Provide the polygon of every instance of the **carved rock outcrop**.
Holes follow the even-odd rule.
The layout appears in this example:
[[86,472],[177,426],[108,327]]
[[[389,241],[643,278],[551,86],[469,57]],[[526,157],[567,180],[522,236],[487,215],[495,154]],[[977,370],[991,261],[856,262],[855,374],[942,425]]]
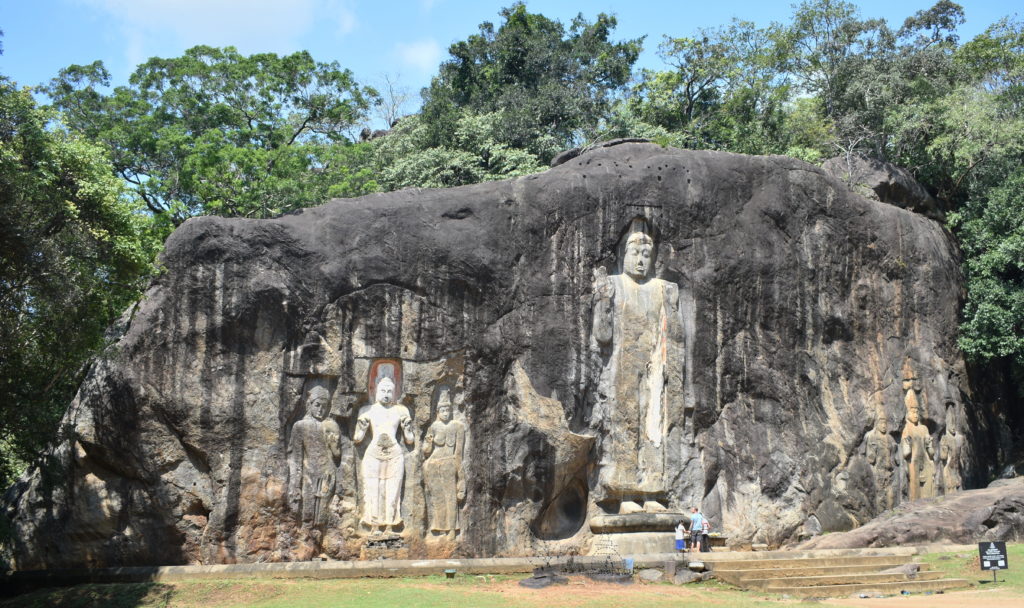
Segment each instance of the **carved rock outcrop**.
[[800,549],[831,549],[900,546],[934,543],[964,544],[987,541],[1020,541],[1024,536],[1024,477],[1008,480],[997,480],[985,488],[958,492],[950,495],[905,503],[892,511],[887,512],[856,530],[817,537],[796,546]]
[[[645,510],[634,519],[651,525],[698,504],[719,531],[739,540],[778,543],[815,531],[848,529],[909,498],[911,464],[919,487],[935,492],[979,485],[1000,453],[995,417],[975,404],[955,333],[962,289],[955,249],[941,225],[920,215],[858,196],[822,171],[795,159],[667,149],[653,144],[624,143],[585,152],[539,175],[447,190],[409,190],[338,201],[273,220],[199,218],[188,221],[168,239],[161,275],[122,322],[120,340],[93,366],[66,416],[63,436],[4,498],[12,535],[3,552],[16,568],[296,560],[322,555],[345,560],[392,550],[415,556],[536,554],[548,550],[593,552],[597,523],[629,517],[599,503],[610,493]],[[593,335],[602,275],[612,302],[648,298],[639,309],[623,303],[617,322],[655,323],[638,354],[612,332],[604,343]],[[622,276],[626,242],[641,224],[650,258],[637,277],[654,287],[634,287]],[[908,459],[899,444],[908,420],[907,372],[916,405],[915,438]],[[616,457],[635,438],[648,455]],[[638,470],[635,488],[608,473]],[[377,390],[385,377],[395,385],[391,401]],[[323,413],[309,397],[325,395]]]

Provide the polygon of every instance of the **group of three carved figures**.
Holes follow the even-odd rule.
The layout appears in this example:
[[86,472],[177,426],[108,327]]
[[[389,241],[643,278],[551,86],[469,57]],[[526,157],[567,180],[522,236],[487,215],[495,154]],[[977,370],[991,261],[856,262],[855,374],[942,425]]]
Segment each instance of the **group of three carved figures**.
[[[359,466],[362,507],[362,523],[374,532],[390,531],[403,522],[401,503],[405,471],[406,449],[399,441],[410,447],[415,445],[413,422],[407,407],[395,402],[395,381],[386,376],[376,381],[374,402],[359,409],[352,442],[365,447]],[[309,391],[305,417],[294,424],[288,444],[289,496],[291,509],[305,522],[317,525],[325,523],[327,506],[335,494],[341,451],[339,426],[334,420],[326,417],[329,406],[329,393],[324,387],[316,386]],[[465,425],[452,418],[452,403],[444,393],[437,407],[437,418],[428,428],[422,442],[424,484],[430,529],[434,532],[452,535],[458,530],[458,505],[465,493],[461,464],[465,440]]]
[[[907,498],[911,500],[936,496],[938,492],[937,480],[946,494],[962,487],[962,467],[961,462],[965,439],[958,432],[956,409],[950,404],[947,409],[944,431],[939,441],[938,454],[935,448],[935,441],[921,414],[922,408],[918,398],[921,387],[909,364],[904,369],[903,390],[906,415],[898,445],[889,437],[887,415],[883,409],[879,408],[875,428],[865,436],[866,455],[869,463],[875,471],[878,505],[884,509],[893,507],[898,501],[900,489],[894,481],[894,473],[900,468],[898,459],[902,459],[906,470],[905,478]],[[938,456],[940,470],[936,469],[935,456]]]

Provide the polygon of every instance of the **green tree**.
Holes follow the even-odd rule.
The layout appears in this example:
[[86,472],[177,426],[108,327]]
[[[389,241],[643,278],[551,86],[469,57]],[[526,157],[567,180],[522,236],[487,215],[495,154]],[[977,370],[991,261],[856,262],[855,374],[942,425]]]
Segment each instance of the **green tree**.
[[[130,79],[130,84],[105,95],[100,89],[109,84],[109,75],[101,63],[68,66],[43,91],[53,99],[54,107],[62,111],[70,127],[109,149],[115,169],[153,213],[170,219],[175,225],[196,213],[268,218],[299,207],[320,203],[333,194],[353,196],[375,191],[376,185],[367,172],[342,161],[367,158],[366,152],[340,151],[336,148],[352,145],[349,134],[378,96],[372,89],[358,86],[350,73],[336,64],[317,62],[305,51],[282,57],[268,52],[245,57],[231,47],[221,49],[198,45],[176,59],[153,58],[138,67]],[[340,192],[336,185],[346,183],[352,189]]]
[[524,4],[517,3],[501,11],[504,22],[497,28],[489,21],[480,25],[480,33],[452,45],[449,50],[451,58],[440,66],[439,74],[423,92],[424,104],[422,111],[428,147],[442,146],[453,138],[460,119],[465,113],[488,116],[497,143],[527,151],[547,163],[557,152],[593,138],[610,109],[612,100],[626,85],[641,48],[642,39],[613,42],[610,37],[616,25],[615,18],[601,13],[593,23],[578,15],[567,30],[559,21],[528,12]]
[[1015,362],[1018,370],[1024,370],[1024,203],[1024,170],[1017,168],[1005,182],[987,191],[985,195],[970,201],[950,218],[961,243],[969,295],[964,310],[964,322],[961,327],[960,345],[972,358],[982,361],[1009,359]]
[[6,79],[0,79],[0,487],[7,487],[23,466],[52,438],[60,418],[83,376],[84,363],[103,343],[104,330],[140,293],[159,245],[151,219],[127,193],[103,149],[71,133],[53,121],[53,112],[37,107],[30,93]]
[[544,167],[536,156],[525,150],[513,148],[499,141],[496,134],[502,121],[496,113],[480,115],[466,112],[460,115],[454,127],[452,138],[444,146],[429,146],[430,130],[421,115],[404,118],[388,135],[373,142],[378,146],[376,153],[377,174],[384,189],[391,190],[412,186],[433,188],[457,186],[520,176],[541,171]]
[[734,20],[729,26],[700,29],[694,37],[668,38],[659,46],[659,53],[671,69],[663,71],[645,71],[629,102],[633,113],[646,123],[679,133],[685,147],[718,149],[749,153],[780,153],[788,147],[784,124],[786,103],[791,95],[790,75],[785,71],[780,53],[783,30],[778,24],[760,29],[750,22]]

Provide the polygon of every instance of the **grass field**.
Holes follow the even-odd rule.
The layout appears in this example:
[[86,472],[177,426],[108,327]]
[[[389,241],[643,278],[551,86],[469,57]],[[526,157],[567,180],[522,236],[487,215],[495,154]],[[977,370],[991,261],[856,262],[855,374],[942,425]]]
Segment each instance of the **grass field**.
[[261,581],[224,581],[136,584],[84,585],[66,589],[44,590],[28,594],[0,603],[1,607],[144,607],[149,608],[238,607],[279,608],[380,608],[398,606],[405,608],[460,607],[473,608],[630,607],[677,607],[684,604],[709,605],[731,608],[774,606],[786,603],[746,594],[713,582],[682,586],[666,584],[621,584],[595,582],[583,577],[571,577],[569,583],[538,590],[523,588],[517,581],[523,577],[491,577],[463,576],[452,581],[437,577],[394,579],[346,579],[324,580],[292,579]]
[[[713,581],[682,586],[661,583],[624,585],[594,582],[584,577],[570,577],[570,583],[537,590],[523,588],[517,581],[525,576],[480,576],[462,575],[451,581],[438,577],[391,579],[339,579],[331,580],[285,579],[253,581],[233,580],[195,582],[87,585],[61,589],[42,590],[0,602],[0,608],[27,607],[65,607],[158,608],[227,607],[292,608],[372,608],[398,606],[405,608],[457,607],[477,608],[624,607],[672,607],[692,605],[738,608],[807,604],[799,600],[738,591]],[[998,582],[993,585],[991,573],[979,570],[977,552],[923,555],[923,559],[951,576],[971,580],[972,588],[968,591],[906,597],[828,600],[827,605],[884,608],[891,606],[911,608],[946,606],[951,608],[980,605],[996,608],[1024,606],[1024,544],[1009,545],[1009,569],[998,572]]]

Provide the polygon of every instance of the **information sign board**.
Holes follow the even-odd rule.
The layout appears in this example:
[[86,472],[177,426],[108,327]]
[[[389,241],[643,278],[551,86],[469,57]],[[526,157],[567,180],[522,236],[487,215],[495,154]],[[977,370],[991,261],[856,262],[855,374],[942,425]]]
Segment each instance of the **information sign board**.
[[982,542],[978,544],[979,550],[979,562],[982,570],[991,570],[995,581],[996,571],[1008,568],[1008,564],[1006,546],[1005,542],[991,541],[993,542]]

